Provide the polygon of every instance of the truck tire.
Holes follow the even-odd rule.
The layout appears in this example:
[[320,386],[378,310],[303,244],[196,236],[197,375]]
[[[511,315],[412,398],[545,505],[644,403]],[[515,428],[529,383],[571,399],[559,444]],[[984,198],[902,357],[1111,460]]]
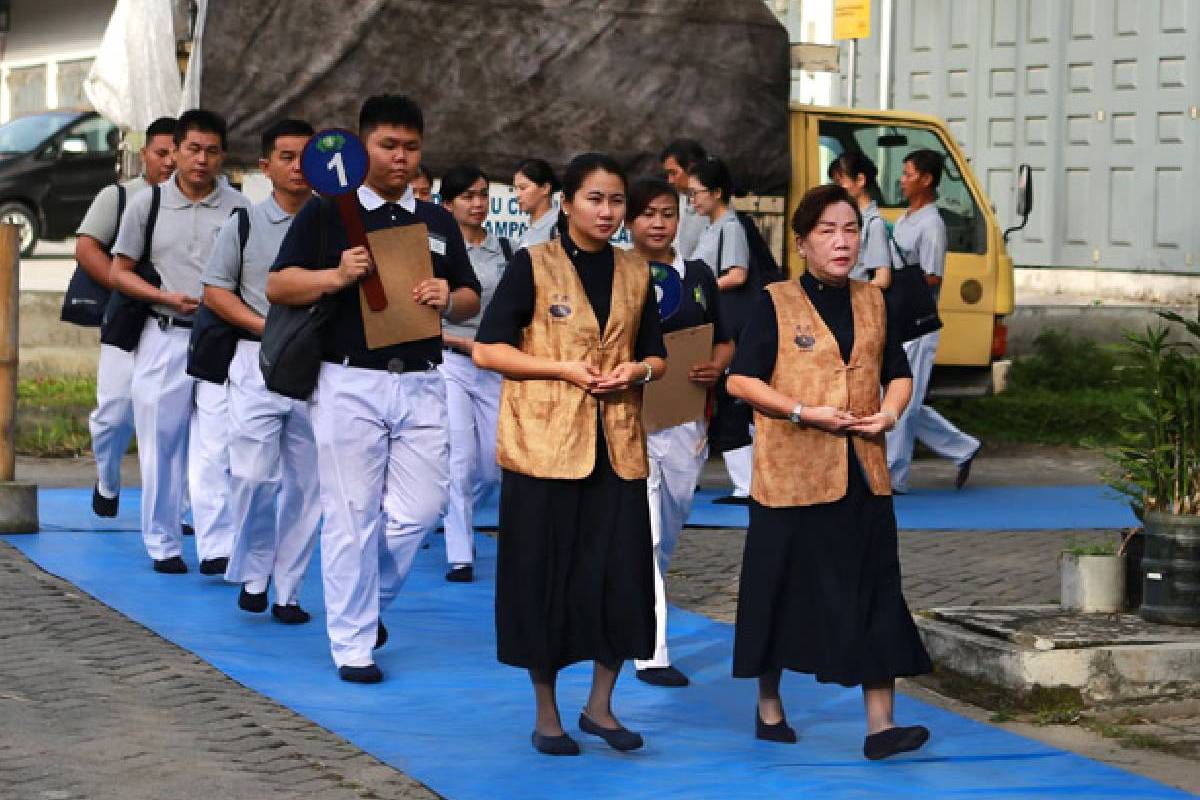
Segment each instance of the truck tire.
[[40,237],[40,224],[37,213],[23,202],[11,201],[0,204],[0,223],[11,223],[17,225],[20,245],[20,255],[25,258],[31,255]]

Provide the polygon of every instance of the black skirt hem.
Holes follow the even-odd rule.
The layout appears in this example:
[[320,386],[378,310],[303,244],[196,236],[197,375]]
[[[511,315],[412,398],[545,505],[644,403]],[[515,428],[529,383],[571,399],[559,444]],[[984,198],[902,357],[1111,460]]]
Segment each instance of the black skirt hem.
[[840,685],[847,688],[865,685],[874,685],[902,678],[911,678],[931,674],[933,670],[931,662],[926,664],[911,665],[882,671],[873,675],[846,676],[825,671],[819,671],[809,666],[794,664],[782,664],[752,672],[744,669],[733,671],[733,677],[743,679],[757,678],[769,672],[786,670],[795,673],[812,675],[818,683]]

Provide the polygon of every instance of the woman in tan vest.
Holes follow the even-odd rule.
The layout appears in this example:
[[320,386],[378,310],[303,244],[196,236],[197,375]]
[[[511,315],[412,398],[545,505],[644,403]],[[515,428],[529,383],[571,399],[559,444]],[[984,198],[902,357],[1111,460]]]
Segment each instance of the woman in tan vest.
[[750,513],[740,585],[733,667],[734,677],[758,677],[757,738],[788,743],[797,741],[795,731],[787,725],[779,689],[783,669],[813,674],[818,681],[863,687],[868,722],[863,755],[874,760],[921,747],[930,734],[923,726],[899,727],[893,719],[895,677],[929,673],[931,665],[902,594],[896,528],[883,440],[910,400],[912,380],[900,341],[889,333],[883,296],[877,287],[847,278],[857,261],[861,216],[842,186],[820,186],[807,192],[791,221],[800,255],[807,259],[807,271],[799,280],[771,284],[742,335],[728,381],[729,391],[755,408],[756,431]]
[[496,602],[497,655],[501,662],[529,670],[537,703],[533,747],[547,755],[578,755],[579,747],[563,730],[555,696],[558,670],[578,661],[594,661],[592,689],[578,721],[581,731],[601,737],[618,751],[642,747],[642,736],[624,728],[612,713],[611,696],[623,660],[649,657],[654,649],[655,623],[651,538],[646,483],[648,471],[646,443],[641,421],[642,385],[665,374],[665,353],[647,261],[631,252],[613,249],[608,240],[620,229],[626,202],[626,180],[620,166],[606,155],[586,154],[573,159],[563,178],[563,207],[569,222],[560,238],[518,251],[510,262],[480,325],[473,354],[476,365],[503,374],[496,456],[502,469]]

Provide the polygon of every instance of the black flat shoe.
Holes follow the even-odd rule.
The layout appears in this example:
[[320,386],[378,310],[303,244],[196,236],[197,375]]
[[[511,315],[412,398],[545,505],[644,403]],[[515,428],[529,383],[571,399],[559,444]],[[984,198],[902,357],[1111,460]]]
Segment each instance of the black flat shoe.
[[373,664],[361,667],[349,666],[343,666],[338,668],[338,675],[344,681],[355,683],[369,684],[378,683],[383,680],[383,676],[382,672],[377,665]]
[[388,632],[382,621],[379,621],[377,625],[377,638],[373,649],[378,649],[383,647],[387,642],[389,637]]
[[902,753],[919,749],[927,742],[931,735],[928,729],[922,726],[910,726],[908,727],[895,727],[865,737],[863,751],[866,758],[870,760],[878,760]]
[[779,743],[795,743],[799,740],[794,729],[788,725],[785,718],[778,723],[768,724],[764,722],[756,704],[756,738],[761,740]]
[[200,574],[208,576],[217,575],[223,575],[228,567],[229,558],[225,557],[206,559],[202,560],[199,567]]
[[265,590],[261,593],[251,593],[243,586],[239,592],[238,603],[238,607],[243,610],[252,613],[260,613],[266,610],[268,603],[268,594]]
[[271,609],[273,617],[280,622],[286,624],[302,624],[310,621],[311,615],[297,605],[285,605],[273,604]]
[[636,670],[636,678],[648,684],[664,687],[684,687],[689,685],[689,680],[685,675],[673,666],[653,667]]
[[747,496],[743,496],[729,495],[728,496],[717,498],[712,501],[714,504],[731,505],[749,505],[751,499]]
[[961,490],[967,482],[970,476],[971,469],[973,462],[980,452],[982,448],[982,443],[964,463],[959,466],[956,474],[955,483],[956,490]]
[[119,507],[119,494],[111,498],[104,497],[99,491],[98,482],[94,487],[92,499],[92,507],[94,514],[100,517],[112,518],[117,516]]
[[181,523],[181,535],[186,536],[194,536],[195,532],[194,528],[191,524],[185,523]]
[[153,560],[153,567],[154,571],[166,574],[185,574],[188,570],[186,564],[180,556],[176,556],[165,559]]
[[542,754],[554,756],[579,756],[581,751],[577,743],[567,734],[556,736],[545,736],[540,734],[535,730],[532,734],[531,740],[534,748]]
[[624,752],[640,749],[644,743],[642,736],[621,726],[615,729],[606,728],[593,721],[585,713],[581,713],[578,723],[581,731],[585,733],[601,737],[613,749]]
[[473,565],[465,565],[452,568],[445,576],[446,581],[451,582],[473,582]]

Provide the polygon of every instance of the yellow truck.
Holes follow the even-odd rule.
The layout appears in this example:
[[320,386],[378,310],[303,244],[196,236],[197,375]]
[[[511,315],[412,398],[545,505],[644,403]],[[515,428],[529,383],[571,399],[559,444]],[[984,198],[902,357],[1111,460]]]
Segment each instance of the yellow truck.
[[[806,189],[828,182],[827,171],[831,162],[844,152],[857,150],[870,157],[879,169],[878,180],[882,195],[881,215],[893,223],[906,207],[898,186],[904,156],[917,149],[931,149],[945,155],[945,168],[938,191],[938,206],[947,227],[948,253],[939,307],[944,326],[940,340],[931,394],[960,395],[984,394],[991,390],[992,362],[1005,356],[1007,332],[1004,318],[1014,311],[1013,264],[1004,244],[1007,232],[1001,232],[992,206],[945,123],[938,118],[910,112],[824,107],[792,103],[790,114],[791,184],[788,195],[788,220]],[[1027,166],[1019,172],[1017,213],[1027,218],[1032,204],[1032,184]],[[791,236],[786,237],[789,264],[801,264]]]

